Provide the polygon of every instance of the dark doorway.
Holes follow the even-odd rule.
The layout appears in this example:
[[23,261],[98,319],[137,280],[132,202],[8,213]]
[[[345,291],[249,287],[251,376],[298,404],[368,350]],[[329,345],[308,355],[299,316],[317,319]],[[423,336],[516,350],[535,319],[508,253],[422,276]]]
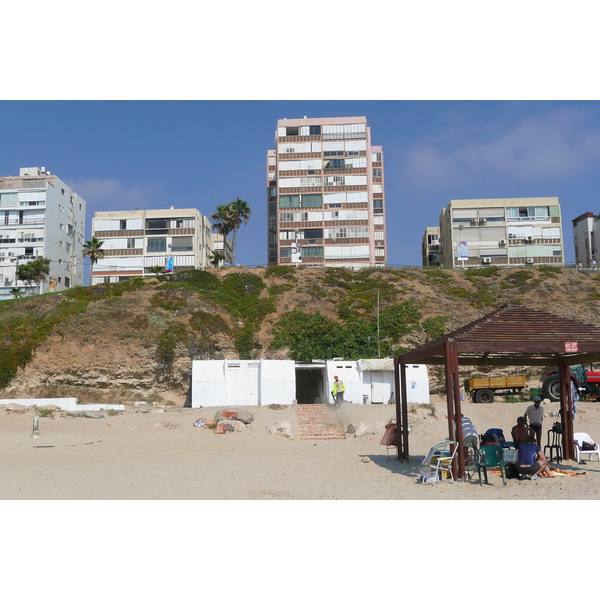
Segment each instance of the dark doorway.
[[323,402],[323,377],[325,370],[320,368],[318,369],[303,369],[296,369],[296,399],[298,404],[317,404]]

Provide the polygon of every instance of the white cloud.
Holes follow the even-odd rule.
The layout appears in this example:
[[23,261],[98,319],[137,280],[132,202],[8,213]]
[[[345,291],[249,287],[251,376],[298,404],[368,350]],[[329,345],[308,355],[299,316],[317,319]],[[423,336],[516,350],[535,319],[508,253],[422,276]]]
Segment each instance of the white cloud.
[[69,184],[86,202],[88,211],[148,209],[153,207],[154,202],[161,199],[163,195],[162,190],[159,184],[150,182],[145,182],[132,185],[128,185],[114,179],[83,179],[81,180],[69,180]]
[[578,176],[592,169],[597,169],[600,158],[600,130],[596,127],[591,127],[584,108],[579,110],[568,108],[551,111],[543,115],[524,117],[509,128],[495,134],[483,133],[488,138],[475,142],[458,143],[454,147],[448,139],[448,132],[442,132],[437,140],[433,139],[411,149],[401,169],[403,176],[415,189],[430,189],[506,179],[531,182],[554,181],[559,178]]

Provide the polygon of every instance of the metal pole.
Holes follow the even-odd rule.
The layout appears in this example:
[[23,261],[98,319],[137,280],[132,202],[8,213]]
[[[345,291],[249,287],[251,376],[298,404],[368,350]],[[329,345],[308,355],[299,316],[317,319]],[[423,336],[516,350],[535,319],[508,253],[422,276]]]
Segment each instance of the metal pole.
[[380,291],[378,287],[377,289],[377,336],[378,354],[378,358],[381,358],[380,347]]

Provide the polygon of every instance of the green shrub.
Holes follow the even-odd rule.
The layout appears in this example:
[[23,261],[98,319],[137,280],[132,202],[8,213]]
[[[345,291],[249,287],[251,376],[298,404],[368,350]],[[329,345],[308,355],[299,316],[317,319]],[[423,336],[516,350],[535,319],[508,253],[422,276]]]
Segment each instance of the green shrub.
[[279,277],[287,279],[292,280],[296,279],[295,272],[295,268],[288,265],[274,265],[268,267],[265,271],[265,277]]
[[150,299],[151,304],[169,311],[175,311],[184,308],[187,304],[187,300],[173,293],[163,291],[159,291],[153,295]]

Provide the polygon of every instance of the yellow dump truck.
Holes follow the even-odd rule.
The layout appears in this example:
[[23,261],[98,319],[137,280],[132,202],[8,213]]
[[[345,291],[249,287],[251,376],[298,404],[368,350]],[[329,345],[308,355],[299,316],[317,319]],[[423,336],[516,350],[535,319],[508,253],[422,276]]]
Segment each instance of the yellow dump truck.
[[520,393],[527,385],[526,376],[515,376],[511,377],[488,377],[472,378],[464,380],[464,387],[466,392],[471,395],[473,402],[480,403],[489,403],[494,402],[495,392],[514,393]]

